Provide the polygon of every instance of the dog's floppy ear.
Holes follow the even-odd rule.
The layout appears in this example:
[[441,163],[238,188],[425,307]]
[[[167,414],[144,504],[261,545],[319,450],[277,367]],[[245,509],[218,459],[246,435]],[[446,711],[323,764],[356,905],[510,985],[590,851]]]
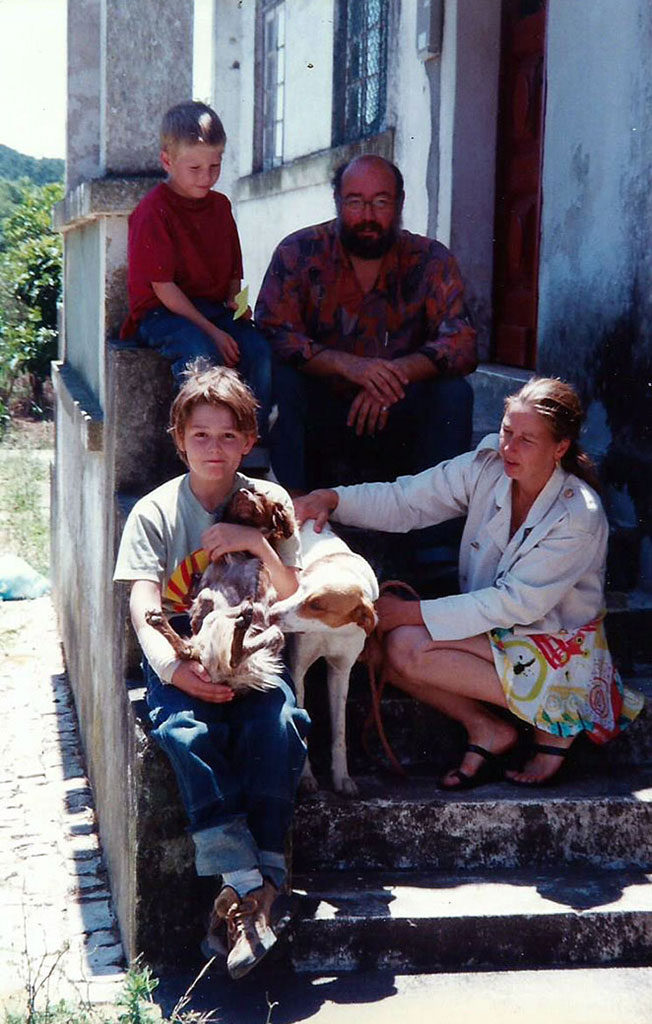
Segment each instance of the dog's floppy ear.
[[352,614],[352,620],[359,626],[364,629],[365,633],[369,636],[374,630],[378,621],[373,606],[367,600],[363,600],[357,605]]

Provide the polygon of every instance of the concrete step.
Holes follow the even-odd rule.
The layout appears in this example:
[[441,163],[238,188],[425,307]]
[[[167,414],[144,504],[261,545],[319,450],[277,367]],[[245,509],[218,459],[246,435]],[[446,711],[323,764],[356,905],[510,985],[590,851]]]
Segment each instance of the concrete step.
[[613,771],[608,775],[577,777],[557,787],[528,790],[501,782],[456,794],[439,791],[432,777],[413,777],[404,781],[369,776],[358,779],[360,799],[347,800],[326,791],[297,803],[294,831],[294,866],[296,871],[344,869],[426,869],[451,870],[524,867],[536,865],[589,864],[603,868],[652,868],[652,767],[633,772]]
[[295,929],[289,955],[297,971],[331,971],[389,969],[402,972],[420,972],[586,965],[648,964],[652,953],[652,877],[644,872],[556,871],[529,871],[458,874],[422,873],[364,873],[318,874],[295,878],[295,889],[304,893],[304,912]]
[[[621,771],[569,779],[556,789],[521,790],[500,782],[463,794],[450,794],[437,790],[432,775],[413,777],[404,782],[381,774],[359,778],[361,799],[346,800],[328,792],[298,802],[293,833],[293,860],[295,873],[354,869],[362,875],[379,870],[480,871],[537,868],[566,872],[572,864],[633,871],[652,869],[652,767],[634,773]],[[218,882],[195,877],[192,846],[170,763],[139,723],[143,722],[142,687],[129,690],[136,716],[137,768],[134,779],[138,796],[134,835],[136,845],[138,945],[152,965],[194,961]],[[164,894],[174,891],[174,901]]]

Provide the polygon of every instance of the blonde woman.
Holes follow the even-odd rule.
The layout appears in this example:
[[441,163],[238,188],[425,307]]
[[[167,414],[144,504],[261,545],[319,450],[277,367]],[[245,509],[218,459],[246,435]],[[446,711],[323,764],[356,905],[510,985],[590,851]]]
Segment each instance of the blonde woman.
[[394,684],[463,724],[469,741],[462,762],[439,780],[443,789],[467,789],[496,776],[504,756],[515,747],[519,735],[514,722],[491,711],[487,704],[506,709],[533,726],[534,742],[521,770],[504,773],[511,783],[528,786],[550,783],[578,733],[585,731],[594,742],[605,743],[638,714],[644,701],[641,695],[624,687],[610,657],[604,631],[604,576],[609,525],[597,493],[593,466],[578,444],[583,410],[573,387],[557,379],[535,378],[507,400],[499,435],[488,435],[474,450],[412,477],[403,477],[392,483],[369,484],[316,491],[294,502],[300,520],[316,518],[316,529],[330,516],[344,524],[397,532],[421,528],[459,516],[466,516],[459,566],[460,595],[416,602],[387,594],[378,601],[379,626]]

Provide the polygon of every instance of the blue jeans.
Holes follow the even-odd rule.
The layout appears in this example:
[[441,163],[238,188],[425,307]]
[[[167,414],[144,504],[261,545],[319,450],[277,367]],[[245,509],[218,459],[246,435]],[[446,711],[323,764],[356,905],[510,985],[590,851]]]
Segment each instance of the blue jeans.
[[295,793],[306,756],[306,737],[310,724],[307,712],[297,707],[289,675],[284,674],[275,688],[264,692],[253,691],[226,704],[214,704],[195,699],[172,685],[164,685],[144,660],[149,715],[154,728],[152,734],[168,756],[173,766],[195,845],[195,863],[199,876],[219,875],[224,871],[257,868],[278,887],[285,879],[284,845],[292,818]]
[[286,364],[274,362],[274,397],[278,404],[279,414],[270,434],[271,462],[278,481],[287,488],[301,490],[378,480],[389,480],[401,475],[416,473],[470,449],[472,433],[473,391],[468,381],[459,377],[440,377],[412,383],[407,387],[405,398],[391,407],[386,427],[378,435],[357,437],[353,429],[345,424],[353,396],[337,393],[327,379],[307,375]]
[[[233,320],[233,314],[223,304],[197,298],[192,303],[207,319],[234,338],[240,348],[240,359],[236,369],[252,389],[260,405],[258,416],[258,425],[261,442],[267,445],[268,423],[271,407],[271,358],[268,342],[248,320]],[[182,375],[188,363],[199,357],[203,357],[213,365],[223,365],[222,357],[212,340],[198,327],[185,318],[162,307],[147,312],[140,323],[139,332],[143,341],[171,362],[172,373],[178,386],[182,383]]]

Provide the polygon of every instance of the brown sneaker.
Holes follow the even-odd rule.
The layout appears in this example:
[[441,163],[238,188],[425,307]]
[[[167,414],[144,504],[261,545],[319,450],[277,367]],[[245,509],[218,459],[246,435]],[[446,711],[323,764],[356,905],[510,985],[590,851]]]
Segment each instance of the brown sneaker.
[[227,968],[230,976],[235,979],[243,977],[266,955],[276,942],[276,936],[270,924],[271,907],[277,895],[277,889],[266,880],[262,887],[251,891],[238,903],[231,906],[227,913],[227,927],[230,951],[227,960]]
[[226,959],[228,953],[227,918],[230,911],[238,908],[240,899],[236,891],[230,886],[224,886],[220,891],[214,902],[209,921],[207,934],[201,945],[202,951],[208,960],[214,956]]

